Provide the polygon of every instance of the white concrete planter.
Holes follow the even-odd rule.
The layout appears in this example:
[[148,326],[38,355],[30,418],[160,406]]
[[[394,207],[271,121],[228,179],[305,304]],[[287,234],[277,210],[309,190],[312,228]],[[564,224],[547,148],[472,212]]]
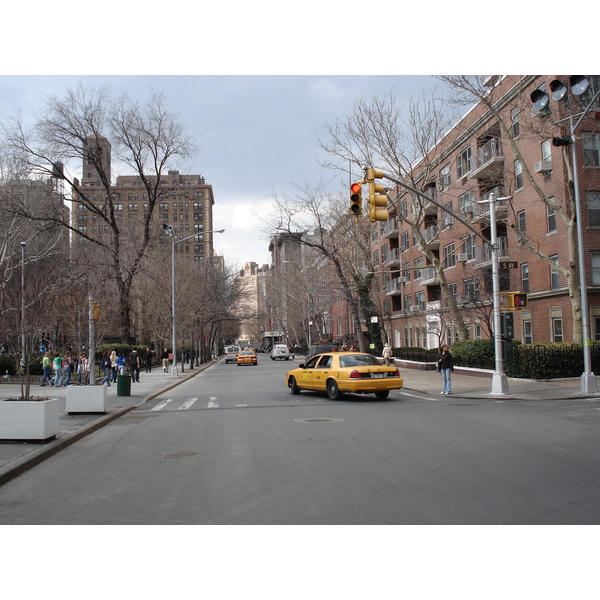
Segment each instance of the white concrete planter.
[[107,409],[107,386],[68,386],[66,392],[66,413],[104,413]]
[[52,398],[38,401],[14,400],[0,400],[0,440],[13,440],[44,441],[56,436],[59,430],[59,398]]

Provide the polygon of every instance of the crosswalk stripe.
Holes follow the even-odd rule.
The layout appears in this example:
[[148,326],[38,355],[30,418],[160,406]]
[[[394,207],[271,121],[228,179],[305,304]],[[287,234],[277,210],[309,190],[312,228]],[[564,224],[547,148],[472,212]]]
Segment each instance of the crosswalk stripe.
[[156,411],[161,410],[169,404],[174,399],[170,398],[168,399],[166,399],[158,404],[150,410]]
[[177,410],[186,410],[190,408],[198,399],[197,397],[195,398],[190,398],[180,406]]
[[217,398],[213,397],[211,397],[207,406],[207,408],[218,408],[218,403]]

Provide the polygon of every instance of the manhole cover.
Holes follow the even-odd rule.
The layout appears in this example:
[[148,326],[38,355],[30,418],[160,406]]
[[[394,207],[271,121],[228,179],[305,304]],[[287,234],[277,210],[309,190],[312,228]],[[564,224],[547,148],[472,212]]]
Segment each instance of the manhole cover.
[[198,455],[198,452],[175,452],[177,453],[163,454],[161,458],[172,459],[187,457],[194,456]]
[[336,423],[345,422],[345,419],[323,418],[306,418],[302,419],[295,419],[291,422],[304,424],[313,423]]

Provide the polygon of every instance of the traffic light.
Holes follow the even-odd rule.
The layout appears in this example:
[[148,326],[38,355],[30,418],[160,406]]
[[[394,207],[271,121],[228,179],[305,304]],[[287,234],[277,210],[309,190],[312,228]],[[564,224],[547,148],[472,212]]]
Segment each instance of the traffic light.
[[94,302],[93,307],[93,317],[94,321],[98,321],[100,317],[101,309],[100,303]]
[[362,184],[359,182],[354,182],[350,187],[350,201],[351,199],[350,210],[351,212],[356,218],[357,223],[362,213]]
[[552,144],[556,147],[567,146],[571,144],[572,143],[572,139],[570,135],[565,135],[561,136],[553,137],[552,142]]
[[526,293],[515,293],[512,295],[513,301],[513,308],[517,309],[518,308],[526,308],[528,305],[528,297]]
[[369,208],[369,221],[373,222],[378,221],[387,221],[389,218],[388,212],[386,208],[388,203],[388,198],[385,192],[384,184],[375,183],[375,178],[383,178],[383,171],[378,169],[368,168],[367,171],[367,180],[369,188],[369,196],[368,200]]

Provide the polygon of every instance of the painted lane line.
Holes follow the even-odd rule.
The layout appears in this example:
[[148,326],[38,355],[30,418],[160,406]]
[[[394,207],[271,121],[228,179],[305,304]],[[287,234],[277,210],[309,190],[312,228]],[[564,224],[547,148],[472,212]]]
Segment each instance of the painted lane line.
[[166,399],[158,404],[150,410],[155,411],[161,410],[165,407],[172,401],[172,398],[168,398],[170,399]]
[[218,402],[216,397],[211,397],[208,403],[207,408],[218,408]]
[[190,408],[198,399],[197,397],[195,398],[190,398],[180,406],[177,410],[186,410]]

